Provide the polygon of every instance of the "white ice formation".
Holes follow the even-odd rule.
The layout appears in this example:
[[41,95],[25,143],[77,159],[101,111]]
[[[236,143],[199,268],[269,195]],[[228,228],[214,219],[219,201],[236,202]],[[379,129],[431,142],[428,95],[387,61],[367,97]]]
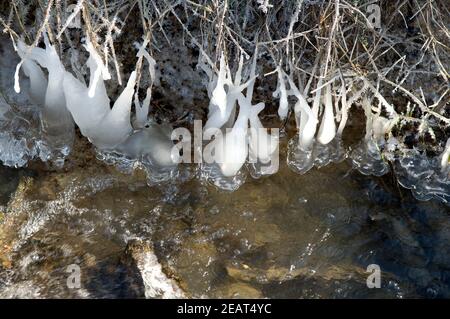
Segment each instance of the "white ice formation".
[[[250,159],[250,164],[270,162],[278,149],[278,137],[268,133],[261,123],[258,115],[265,107],[264,103],[252,104],[254,85],[256,74],[256,54],[250,69],[248,78],[244,83],[243,74],[244,56],[240,56],[238,68],[233,78],[223,55],[220,61],[220,68],[216,77],[211,71],[206,69],[205,65],[200,65],[211,78],[211,88],[208,118],[203,131],[216,130],[219,134],[215,135],[216,139],[209,144],[215,151],[215,160],[224,178],[231,178],[238,175],[245,163]],[[259,172],[263,175],[275,173],[276,169]],[[236,115],[238,106],[238,115]]]
[[[104,81],[111,78],[107,68],[88,37],[84,46],[90,55],[87,63],[90,73],[89,84],[87,85],[65,70],[54,47],[49,42],[45,36],[45,49],[28,47],[20,40],[17,45],[17,51],[22,60],[16,68],[15,81],[15,90],[19,93],[20,89],[19,69],[29,78],[30,85],[29,94],[35,103],[41,106],[41,120],[44,131],[50,135],[59,137],[68,135],[73,139],[74,121],[80,129],[81,133],[89,139],[91,143],[95,145],[99,152],[119,154],[121,158],[126,158],[132,161],[141,161],[148,168],[160,168],[175,167],[177,158],[171,153],[173,144],[170,138],[170,128],[150,122],[148,116],[151,95],[150,88],[145,99],[142,104],[135,93],[136,79],[136,71],[132,72],[124,89],[112,106],[106,90]],[[155,76],[154,71],[155,62],[145,49],[148,41],[139,48],[138,57],[147,59],[152,80]],[[136,114],[135,127],[133,127],[131,110],[133,95],[136,108]],[[47,69],[48,79],[42,69]]]

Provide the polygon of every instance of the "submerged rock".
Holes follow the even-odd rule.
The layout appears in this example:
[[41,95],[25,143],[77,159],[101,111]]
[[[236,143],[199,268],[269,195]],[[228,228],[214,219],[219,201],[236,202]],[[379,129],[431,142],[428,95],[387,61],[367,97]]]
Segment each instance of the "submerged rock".
[[166,299],[185,298],[187,297],[186,293],[180,288],[176,280],[168,275],[166,273],[154,252],[151,244],[138,241],[131,241],[127,246],[125,254],[133,260],[140,272],[145,288],[145,298],[162,298]]

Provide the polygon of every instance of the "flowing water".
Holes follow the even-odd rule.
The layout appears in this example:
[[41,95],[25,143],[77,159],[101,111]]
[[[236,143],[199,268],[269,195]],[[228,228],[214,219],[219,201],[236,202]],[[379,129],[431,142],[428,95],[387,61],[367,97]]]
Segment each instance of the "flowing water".
[[[0,297],[143,297],[147,291],[143,284],[145,272],[128,261],[127,246],[138,241],[151,248],[168,277],[172,278],[187,296],[200,297],[338,298],[349,297],[375,298],[450,297],[450,222],[448,206],[435,201],[420,202],[395,183],[392,176],[372,177],[361,175],[346,161],[311,170],[303,176],[293,173],[282,158],[280,171],[272,176],[255,180],[250,178],[235,192],[227,192],[193,179],[148,187],[144,173],[123,174],[83,153],[88,159],[86,163],[76,163],[62,171],[33,168],[18,170],[0,167]],[[368,264],[378,264],[381,270],[381,288],[369,289],[366,284]],[[81,272],[81,289],[70,289],[67,285],[67,266],[77,264]]]

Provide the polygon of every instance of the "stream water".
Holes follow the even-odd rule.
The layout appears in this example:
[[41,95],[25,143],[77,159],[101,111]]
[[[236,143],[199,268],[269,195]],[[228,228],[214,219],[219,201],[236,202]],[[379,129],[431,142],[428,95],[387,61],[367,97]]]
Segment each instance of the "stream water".
[[[420,202],[413,198],[408,190],[399,188],[390,174],[380,178],[364,176],[351,168],[347,161],[311,171],[304,175],[298,175],[289,170],[283,160],[278,174],[258,180],[249,180],[235,192],[224,192],[195,179],[152,187],[147,186],[143,177],[138,174],[132,176],[121,174],[93,159],[88,166],[80,165],[62,172],[34,169],[18,170],[0,167],[0,297],[143,297],[142,276],[123,261],[127,245],[135,239],[149,243],[166,273],[170,273],[188,296],[203,297],[333,298],[356,297],[369,298],[450,297],[450,223],[448,207],[435,201]],[[366,284],[368,264],[378,264],[381,270],[381,288],[369,289]],[[77,264],[81,271],[81,289],[67,288],[67,266]]]

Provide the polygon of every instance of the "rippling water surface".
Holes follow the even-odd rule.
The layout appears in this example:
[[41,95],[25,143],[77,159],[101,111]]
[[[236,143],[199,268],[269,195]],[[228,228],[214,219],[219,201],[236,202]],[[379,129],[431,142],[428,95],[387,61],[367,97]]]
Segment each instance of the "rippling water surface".
[[[304,175],[298,175],[289,170],[283,158],[279,174],[257,180],[249,179],[235,192],[223,191],[194,179],[147,187],[145,174],[125,175],[92,159],[88,164],[68,168],[63,173],[37,169],[17,170],[0,167],[0,297],[144,297],[143,276],[127,258],[126,247],[136,240],[147,243],[154,251],[166,274],[175,280],[187,296],[204,297],[334,298],[353,297],[371,298],[450,297],[450,223],[448,207],[435,201],[421,202],[413,198],[408,190],[401,189],[390,174],[380,178],[360,175],[347,161],[318,169],[314,168]],[[382,270],[381,289],[368,289],[366,285],[366,266],[377,263]],[[71,264],[78,264],[81,270],[81,289],[68,289],[66,268]]]

